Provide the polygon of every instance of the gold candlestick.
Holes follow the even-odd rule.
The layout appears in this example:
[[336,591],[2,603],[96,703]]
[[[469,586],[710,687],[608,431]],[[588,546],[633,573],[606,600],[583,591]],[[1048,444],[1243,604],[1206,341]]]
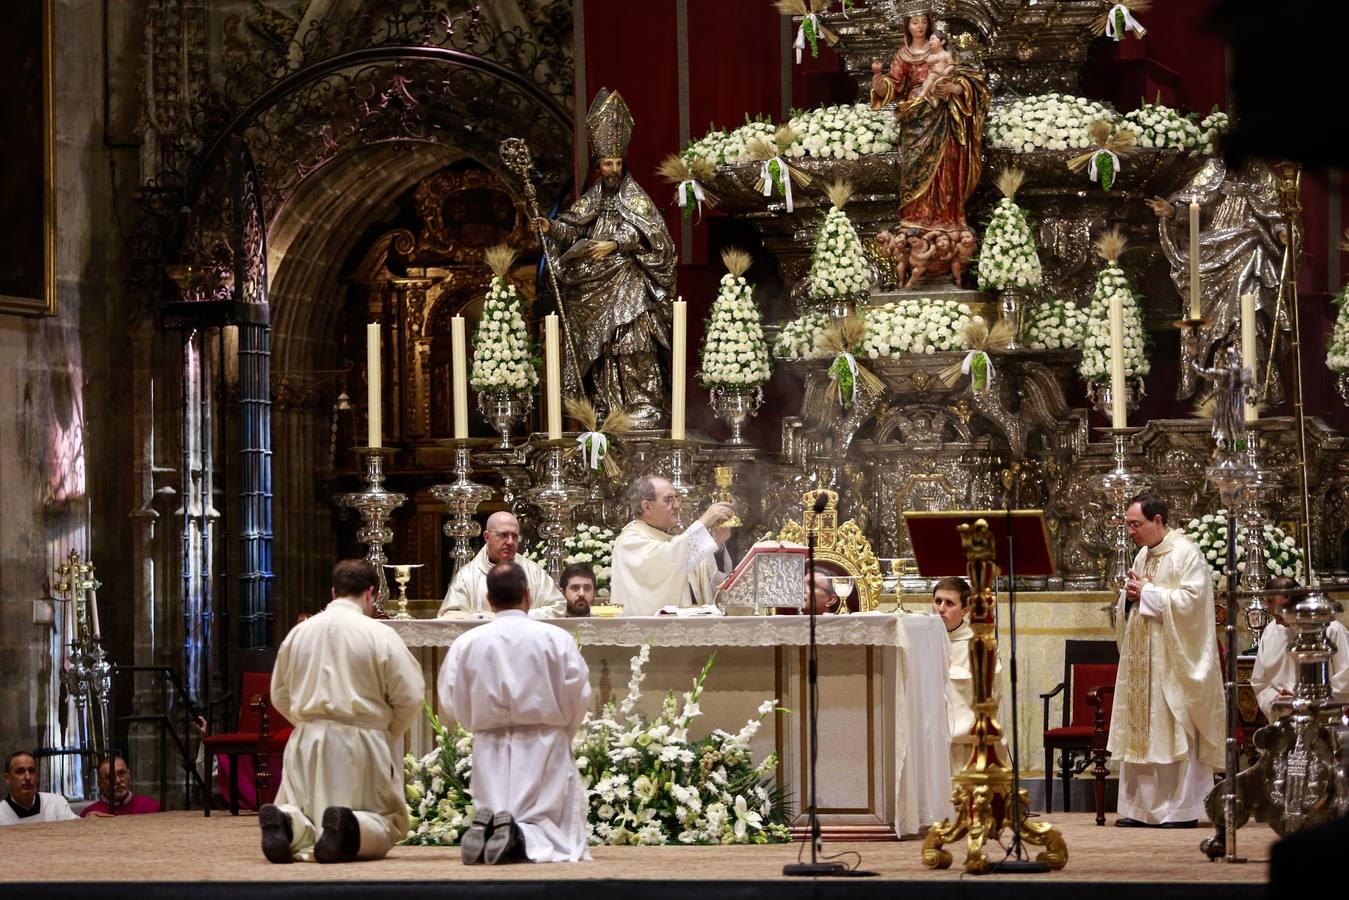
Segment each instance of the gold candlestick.
[[[734,498],[730,490],[734,482],[733,474],[729,466],[716,466],[715,471],[715,479],[719,492],[718,501],[734,506]],[[731,518],[722,522],[720,527],[734,528],[744,525],[739,516],[733,514]]]

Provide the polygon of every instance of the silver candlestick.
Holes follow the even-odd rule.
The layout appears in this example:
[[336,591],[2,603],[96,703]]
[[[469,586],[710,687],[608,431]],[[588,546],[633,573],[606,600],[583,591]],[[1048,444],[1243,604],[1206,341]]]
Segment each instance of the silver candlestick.
[[[1248,427],[1245,452],[1250,477],[1240,500],[1238,517],[1244,530],[1244,561],[1239,586],[1242,593],[1264,591],[1267,570],[1264,564],[1264,503],[1277,485],[1259,464],[1257,456],[1257,437],[1253,428]],[[1251,635],[1254,645],[1258,647],[1259,638],[1268,623],[1268,616],[1263,598],[1257,595],[1248,596],[1241,617]]]
[[1114,542],[1113,557],[1109,574],[1110,588],[1117,593],[1123,589],[1133,557],[1131,550],[1126,521],[1129,500],[1137,494],[1140,480],[1126,468],[1126,446],[1128,437],[1139,429],[1133,428],[1110,429],[1114,446],[1114,469],[1102,476],[1100,483],[1101,490],[1111,501],[1112,514],[1109,522],[1114,530]]
[[697,483],[694,479],[695,465],[698,443],[689,440],[659,439],[651,442],[662,452],[657,456],[668,462],[669,480],[682,504],[696,501],[704,494],[704,486]]
[[571,516],[574,509],[586,501],[588,492],[583,488],[567,483],[565,479],[565,457],[576,445],[574,439],[564,438],[556,440],[545,440],[536,444],[545,454],[545,467],[542,483],[526,492],[526,499],[540,510],[539,534],[547,543],[547,569],[555,581],[560,577],[564,553],[563,542],[572,529]]
[[476,439],[468,438],[445,442],[455,450],[454,482],[433,486],[430,493],[449,507],[449,518],[443,527],[444,534],[453,540],[452,556],[455,564],[452,576],[458,573],[474,556],[469,542],[480,535],[481,527],[474,517],[480,504],[492,496],[492,489],[471,480],[471,452],[473,448],[492,443],[490,439]]
[[390,513],[408,499],[405,494],[386,491],[383,486],[385,457],[396,454],[396,448],[382,447],[356,447],[356,451],[362,458],[366,490],[338,495],[338,504],[357,510],[362,517],[362,524],[357,533],[357,540],[367,545],[366,559],[375,567],[378,580],[378,592],[376,600],[377,614],[384,615],[383,605],[388,597],[388,585],[383,571],[387,560],[383,547],[392,541],[393,533],[388,524]]
[[101,583],[95,578],[93,561],[82,561],[77,551],[72,550],[65,561],[57,567],[54,588],[71,610],[71,632],[69,636],[69,663],[61,675],[68,693],[75,699],[80,728],[88,744],[102,756],[110,756],[112,743],[110,708],[112,668],[101,642],[96,593]]

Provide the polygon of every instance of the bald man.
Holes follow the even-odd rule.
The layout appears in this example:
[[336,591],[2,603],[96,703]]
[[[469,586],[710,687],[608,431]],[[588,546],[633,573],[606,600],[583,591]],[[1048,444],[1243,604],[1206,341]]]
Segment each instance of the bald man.
[[484,534],[484,545],[475,557],[457,573],[442,603],[438,615],[447,618],[451,612],[488,613],[489,607],[487,601],[486,575],[494,565],[510,562],[517,563],[526,574],[531,601],[530,616],[537,618],[560,618],[566,615],[566,600],[545,569],[526,557],[519,556],[520,530],[518,519],[510,512],[500,511],[489,516]]

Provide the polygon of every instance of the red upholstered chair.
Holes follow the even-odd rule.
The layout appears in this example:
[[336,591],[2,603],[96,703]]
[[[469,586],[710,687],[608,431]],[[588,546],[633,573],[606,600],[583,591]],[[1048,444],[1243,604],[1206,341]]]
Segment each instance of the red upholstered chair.
[[[1118,665],[1118,649],[1114,641],[1083,641],[1067,640],[1065,644],[1065,666],[1063,680],[1052,691],[1039,695],[1043,702],[1046,811],[1053,811],[1054,752],[1060,753],[1060,770],[1064,792],[1064,811],[1070,811],[1072,777],[1085,769],[1092,758],[1093,738],[1096,731],[1095,711],[1088,703],[1088,695],[1094,689],[1104,685],[1114,686]],[[1050,698],[1064,694],[1061,726],[1051,728],[1049,718]],[[1104,729],[1108,730],[1112,694],[1103,709]]]
[[[241,651],[237,658],[240,677],[239,700],[236,731],[209,735],[203,741],[208,761],[222,755],[228,757],[230,765],[231,814],[239,815],[239,756],[246,754],[253,758],[253,776],[256,782],[255,805],[259,807],[274,796],[273,782],[279,778],[279,773],[272,773],[270,761],[273,755],[282,753],[293,728],[270,704],[270,685],[275,659],[275,650]],[[208,789],[205,804],[205,815],[210,816],[213,802],[212,790]]]

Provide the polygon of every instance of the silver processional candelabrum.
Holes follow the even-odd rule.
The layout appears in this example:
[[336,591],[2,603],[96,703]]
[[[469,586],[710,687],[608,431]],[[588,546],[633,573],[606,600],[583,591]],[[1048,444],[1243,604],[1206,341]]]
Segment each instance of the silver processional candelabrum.
[[1248,425],[1245,451],[1248,479],[1240,501],[1238,516],[1243,536],[1244,559],[1239,585],[1241,591],[1247,598],[1241,617],[1253,640],[1252,652],[1258,650],[1259,640],[1270,619],[1264,600],[1258,592],[1264,591],[1266,580],[1264,529],[1266,523],[1265,503],[1277,484],[1259,464],[1257,456],[1257,433]]
[[546,542],[547,569],[555,581],[560,577],[564,555],[564,540],[572,529],[571,516],[574,509],[588,500],[588,491],[565,480],[565,455],[578,446],[573,438],[541,441],[537,444],[545,453],[545,467],[541,483],[526,492],[526,499],[540,510],[539,534]]
[[[430,493],[449,507],[449,517],[443,527],[444,534],[452,540],[452,556],[454,560],[454,575],[470,562],[474,554],[469,542],[480,535],[481,527],[474,517],[480,504],[491,497],[492,489],[471,480],[471,453],[473,448],[492,443],[490,439],[464,438],[445,442],[455,451],[454,482],[433,486]],[[469,612],[479,613],[485,610],[475,609]]]
[[93,561],[82,561],[77,551],[71,550],[66,560],[56,570],[57,581],[54,586],[72,612],[69,646],[69,663],[61,675],[67,691],[76,701],[77,713],[89,743],[97,749],[101,738],[104,751],[110,753],[112,745],[110,711],[112,665],[107,660],[101,641],[101,632],[97,609],[96,591],[102,584],[95,578]]
[[365,491],[342,494],[337,499],[341,505],[357,510],[363,522],[357,533],[357,540],[367,545],[366,559],[376,568],[378,580],[377,612],[382,613],[389,594],[384,568],[387,560],[383,547],[392,541],[393,533],[388,523],[391,512],[406,501],[406,494],[386,491],[383,486],[385,457],[396,454],[396,448],[380,447],[356,447],[356,451],[362,459],[366,487]]
[[1137,428],[1110,429],[1113,440],[1114,468],[1101,478],[1100,487],[1111,503],[1111,514],[1110,523],[1114,531],[1113,557],[1108,575],[1110,588],[1117,593],[1123,589],[1133,557],[1126,521],[1128,503],[1137,493],[1141,480],[1127,469],[1126,462],[1127,439]]

